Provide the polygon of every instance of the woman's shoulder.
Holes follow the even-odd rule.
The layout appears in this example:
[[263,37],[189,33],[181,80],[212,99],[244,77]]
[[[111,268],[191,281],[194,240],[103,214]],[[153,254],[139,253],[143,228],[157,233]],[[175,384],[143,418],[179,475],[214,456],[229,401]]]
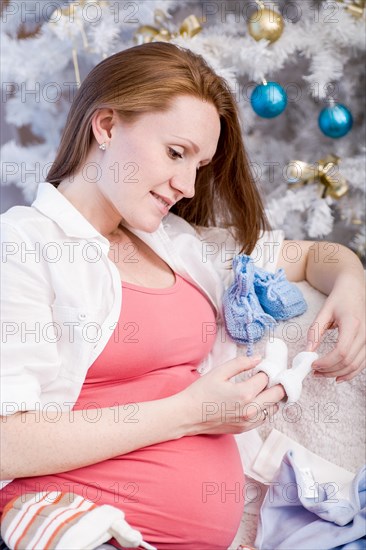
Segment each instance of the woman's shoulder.
[[32,206],[15,205],[10,208],[6,211],[0,215],[0,222],[3,223],[13,224],[14,223],[22,223],[22,221],[27,219],[32,218],[32,219],[39,214]]
[[17,205],[10,208],[6,211],[0,215],[0,223],[4,226],[14,227],[14,229],[20,229],[27,221],[37,219],[37,213],[33,207],[29,206],[23,206]]
[[53,224],[49,218],[32,206],[14,206],[0,215],[1,235],[2,241],[11,235],[20,239],[31,240],[34,238],[49,238],[52,231],[51,227]]

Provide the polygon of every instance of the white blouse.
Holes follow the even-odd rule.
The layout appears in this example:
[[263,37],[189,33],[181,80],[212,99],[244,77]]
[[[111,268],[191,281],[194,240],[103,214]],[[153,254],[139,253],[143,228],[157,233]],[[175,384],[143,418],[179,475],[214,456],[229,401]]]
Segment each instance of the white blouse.
[[[2,345],[0,392],[1,398],[0,415],[13,414],[18,411],[36,410],[65,411],[71,410],[78,397],[88,369],[102,351],[117,324],[123,299],[119,272],[108,256],[110,244],[52,184],[40,183],[36,199],[30,207],[15,206],[1,216],[1,266],[2,300],[1,323]],[[236,356],[236,346],[225,333],[221,310],[221,294],[233,279],[229,261],[240,249],[228,230],[216,228],[195,228],[174,214],[168,214],[154,233],[148,233],[128,228],[153,249],[172,269],[198,287],[211,301],[217,312],[217,336],[213,350],[197,370],[202,373]],[[252,255],[255,264],[271,272],[275,270],[283,239],[282,231],[264,232]]]

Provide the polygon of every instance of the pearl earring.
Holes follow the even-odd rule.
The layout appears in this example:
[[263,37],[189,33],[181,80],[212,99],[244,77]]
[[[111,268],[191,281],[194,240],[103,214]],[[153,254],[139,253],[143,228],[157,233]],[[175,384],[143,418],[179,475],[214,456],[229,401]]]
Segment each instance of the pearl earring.
[[99,149],[101,149],[103,151],[107,150],[106,149],[106,143],[104,142],[99,145]]

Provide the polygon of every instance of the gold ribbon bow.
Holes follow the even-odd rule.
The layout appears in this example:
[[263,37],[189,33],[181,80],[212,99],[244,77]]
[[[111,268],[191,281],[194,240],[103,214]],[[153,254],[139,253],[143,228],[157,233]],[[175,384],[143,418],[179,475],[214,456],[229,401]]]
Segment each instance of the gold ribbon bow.
[[366,0],[353,0],[349,1],[345,0],[337,0],[337,2],[343,5],[345,10],[350,12],[354,17],[358,18],[362,18],[364,14],[366,2]]
[[297,160],[292,161],[287,166],[287,178],[291,186],[298,187],[317,181],[321,187],[321,197],[324,198],[329,195],[333,198],[338,200],[347,193],[349,188],[346,179],[340,173],[338,169],[340,158],[332,154],[328,154],[324,159],[320,159],[316,164],[309,164],[305,162]]
[[200,21],[196,16],[192,14],[186,17],[181,23],[178,31],[172,31],[168,21],[172,17],[161,9],[156,9],[154,12],[154,21],[157,27],[146,25],[139,27],[134,36],[134,40],[139,44],[147,43],[155,41],[161,41],[168,42],[172,39],[179,36],[191,38],[200,32],[201,32],[202,28]]

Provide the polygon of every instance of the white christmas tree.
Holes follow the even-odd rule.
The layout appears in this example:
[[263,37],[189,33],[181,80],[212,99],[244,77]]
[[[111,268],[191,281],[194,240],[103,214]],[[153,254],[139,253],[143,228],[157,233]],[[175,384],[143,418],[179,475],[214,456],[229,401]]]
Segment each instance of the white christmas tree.
[[[365,260],[365,147],[364,100],[365,0],[303,1],[230,1],[204,2],[169,0],[148,0],[127,2],[100,0],[59,1],[50,3],[14,0],[3,3],[2,12],[2,98],[7,123],[20,128],[28,127],[35,139],[24,143],[12,139],[2,146],[2,186],[20,186],[27,204],[33,200],[38,183],[44,180],[54,157],[70,104],[80,82],[93,66],[107,56],[144,41],[169,40],[203,55],[210,65],[229,82],[239,107],[245,144],[273,226],[283,228],[288,239],[323,238],[349,245]],[[272,118],[261,117],[252,109],[251,96],[256,85],[277,82],[287,94],[287,106],[283,112]],[[318,123],[319,112],[328,105],[345,105],[353,118],[353,126],[342,138],[332,138],[322,132]],[[303,178],[308,171],[313,177]]]

